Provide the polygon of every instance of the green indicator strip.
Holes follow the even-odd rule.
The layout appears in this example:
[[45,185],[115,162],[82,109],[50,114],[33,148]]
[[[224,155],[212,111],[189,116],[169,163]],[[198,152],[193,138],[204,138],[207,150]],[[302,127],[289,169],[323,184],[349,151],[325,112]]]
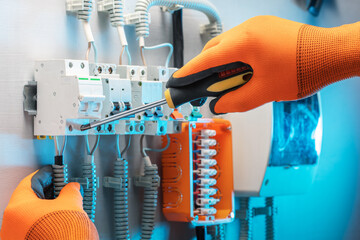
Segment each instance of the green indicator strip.
[[[102,79],[94,78],[90,78],[91,81],[99,81]],[[80,80],[89,80],[89,78],[77,78]]]

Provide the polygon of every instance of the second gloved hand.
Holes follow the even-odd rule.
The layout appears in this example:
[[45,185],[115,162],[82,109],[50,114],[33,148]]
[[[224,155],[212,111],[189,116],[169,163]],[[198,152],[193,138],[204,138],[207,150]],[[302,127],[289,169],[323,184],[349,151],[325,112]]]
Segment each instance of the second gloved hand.
[[200,54],[175,73],[169,81],[166,87],[175,88],[193,84],[213,74],[227,69],[236,63],[250,66],[254,74],[248,83],[241,87],[232,89],[211,102],[210,107],[211,111],[216,114],[247,111],[272,101],[286,101],[299,99],[313,94],[325,86],[334,82],[360,74],[360,23],[351,24],[329,29],[312,26],[287,20],[272,16],[258,16],[247,21],[209,41]]
[[45,199],[46,193],[52,182],[52,170],[49,165],[31,174],[21,181],[17,188],[16,188],[4,213],[0,235],[1,240],[47,239],[48,240],[63,240],[67,239],[88,240],[99,239],[97,231],[94,225],[83,210],[82,203],[82,196],[80,192],[80,185],[77,183],[69,183],[62,189],[59,196],[55,199]]

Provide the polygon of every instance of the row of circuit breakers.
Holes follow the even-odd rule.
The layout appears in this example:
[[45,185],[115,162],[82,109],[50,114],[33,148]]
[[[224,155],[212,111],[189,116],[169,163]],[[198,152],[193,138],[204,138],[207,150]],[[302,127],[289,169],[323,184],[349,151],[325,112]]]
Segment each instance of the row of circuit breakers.
[[163,194],[163,212],[168,221],[177,221],[190,222],[196,226],[217,224],[230,222],[235,218],[234,211],[233,172],[232,163],[232,129],[229,121],[221,119],[203,119],[198,108],[189,104],[185,104],[174,110],[166,106],[160,107],[86,131],[80,131],[80,126],[105,117],[164,98],[163,94],[166,82],[176,69],[156,66],[119,66],[111,64],[90,64],[86,61],[76,60],[53,60],[35,62],[35,80],[28,83],[24,89],[25,98],[24,103],[25,111],[34,116],[34,136],[48,136],[107,135],[119,134],[124,135],[164,135],[169,134],[170,146],[162,153],[162,167],[161,186]]
[[[134,134],[161,135],[180,131],[178,120],[195,120],[201,116],[198,108],[185,104],[175,111],[166,106],[159,107],[129,117],[123,120],[114,122],[85,132],[80,132],[80,125],[88,123],[92,120],[100,119],[164,98],[165,83],[176,69],[153,66],[118,66],[110,64],[90,64],[86,61],[76,60],[55,60],[37,62],[35,68],[35,81],[30,82],[25,88],[25,110],[34,115],[34,135],[41,136],[85,135],[104,134]],[[35,108],[34,97],[38,105]]]

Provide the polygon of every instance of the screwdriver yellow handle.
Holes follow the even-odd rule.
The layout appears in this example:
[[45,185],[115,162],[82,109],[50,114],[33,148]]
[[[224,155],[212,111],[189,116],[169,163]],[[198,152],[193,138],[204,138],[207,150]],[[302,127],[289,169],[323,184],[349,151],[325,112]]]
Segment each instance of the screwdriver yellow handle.
[[185,86],[181,87],[168,88],[164,93],[166,101],[170,108],[176,108],[185,103],[202,98],[207,97],[217,97],[225,93],[236,89],[240,87],[249,81],[252,75],[252,71],[245,71],[247,72],[242,72],[227,78],[222,78],[216,73],[208,77],[201,80]]

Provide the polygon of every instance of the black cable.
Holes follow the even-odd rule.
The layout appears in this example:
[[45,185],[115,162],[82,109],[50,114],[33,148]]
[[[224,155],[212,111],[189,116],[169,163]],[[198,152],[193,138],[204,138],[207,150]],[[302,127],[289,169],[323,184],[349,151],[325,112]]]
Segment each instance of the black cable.
[[173,36],[174,58],[174,67],[179,68],[181,68],[184,64],[184,41],[183,32],[182,13],[182,9],[176,11],[174,11],[172,15],[173,32]]
[[206,240],[206,226],[197,226],[199,227],[195,227],[196,235],[197,240]]

